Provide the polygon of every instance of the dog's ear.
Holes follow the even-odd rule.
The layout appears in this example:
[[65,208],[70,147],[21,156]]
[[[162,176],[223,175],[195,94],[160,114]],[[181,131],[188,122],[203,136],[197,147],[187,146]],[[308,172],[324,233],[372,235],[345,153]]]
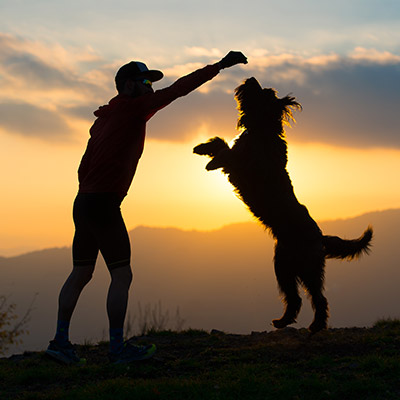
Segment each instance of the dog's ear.
[[286,96],[280,99],[279,100],[284,107],[293,107],[297,109],[301,109],[301,107],[300,103],[296,101],[295,97],[294,97],[289,94],[289,95]]
[[285,123],[289,124],[291,119],[294,123],[295,121],[293,114],[293,111],[301,111],[302,107],[300,103],[296,101],[295,97],[291,96],[292,95],[288,95],[278,100],[280,106],[282,111],[282,119]]

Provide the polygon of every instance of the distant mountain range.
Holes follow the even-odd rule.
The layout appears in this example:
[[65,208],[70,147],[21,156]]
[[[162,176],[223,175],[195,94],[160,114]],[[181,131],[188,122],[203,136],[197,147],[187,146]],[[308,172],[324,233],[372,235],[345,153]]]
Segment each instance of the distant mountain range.
[[[134,277],[129,308],[131,319],[137,330],[143,322],[143,313],[154,314],[154,318],[159,320],[169,312],[168,328],[175,329],[185,321],[183,328],[215,329],[236,333],[272,330],[271,320],[281,315],[282,309],[273,269],[273,239],[256,223],[239,223],[210,232],[184,231],[179,229],[139,227],[131,231]],[[319,223],[324,233],[349,238],[358,237],[369,224],[373,225],[375,234],[371,254],[356,262],[327,260],[326,291],[331,310],[330,327],[369,326],[382,317],[400,318],[400,267],[400,209],[365,214],[356,218]],[[17,313],[23,314],[37,292],[37,296],[29,327],[30,335],[24,337],[24,344],[20,349],[37,350],[44,349],[54,334],[58,292],[71,268],[71,248],[54,248],[9,258],[0,257],[0,293],[10,296],[8,301],[17,304]],[[109,278],[103,260],[99,260],[93,280],[83,292],[71,325],[71,340],[76,341],[108,339],[105,302]],[[308,326],[313,316],[308,299],[304,295],[302,312],[295,327]],[[175,315],[179,307],[179,317]]]

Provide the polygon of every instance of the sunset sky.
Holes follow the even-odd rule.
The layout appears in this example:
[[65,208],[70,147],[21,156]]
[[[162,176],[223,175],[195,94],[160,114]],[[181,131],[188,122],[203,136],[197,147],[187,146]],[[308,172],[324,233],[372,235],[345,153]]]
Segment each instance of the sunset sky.
[[165,87],[181,76],[209,63],[215,63],[230,50],[241,50],[248,58],[249,64],[223,71],[211,82],[159,112],[148,124],[145,150],[129,194],[123,204],[124,217],[129,230],[139,225],[209,230],[228,224],[252,219],[220,171],[205,172],[206,159],[192,154],[193,146],[216,134],[231,140],[235,137],[237,113],[232,91],[244,79],[254,75],[263,86],[277,89],[281,97],[291,92],[303,106],[303,111],[296,114],[297,123],[287,130],[289,149],[289,170],[299,202],[305,203],[316,220],[345,218],[371,211],[400,207],[400,137],[399,132],[400,80],[400,3],[396,0],[287,0],[282,2],[263,0],[234,1],[204,0],[200,1],[160,0],[145,2],[118,0],[68,0],[0,0],[0,164],[1,168],[0,255],[14,255],[25,251],[56,246],[70,246],[73,234],[72,205],[77,189],[77,169],[88,139],[88,130],[95,119],[92,112],[115,96],[114,77],[119,66],[132,60],[144,61],[151,69],[161,69],[166,77],[155,85],[155,89]]

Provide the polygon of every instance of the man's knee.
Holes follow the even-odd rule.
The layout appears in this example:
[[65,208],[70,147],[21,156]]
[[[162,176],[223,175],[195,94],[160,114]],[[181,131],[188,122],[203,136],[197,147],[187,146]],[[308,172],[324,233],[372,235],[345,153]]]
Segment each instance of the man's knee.
[[73,269],[71,276],[72,279],[81,285],[85,285],[92,279],[94,270],[94,266],[75,266]]
[[129,287],[130,286],[133,279],[133,275],[132,270],[130,265],[124,265],[126,266],[121,266],[117,268],[114,268],[110,269],[110,271],[111,277],[114,282],[118,282],[125,285]]

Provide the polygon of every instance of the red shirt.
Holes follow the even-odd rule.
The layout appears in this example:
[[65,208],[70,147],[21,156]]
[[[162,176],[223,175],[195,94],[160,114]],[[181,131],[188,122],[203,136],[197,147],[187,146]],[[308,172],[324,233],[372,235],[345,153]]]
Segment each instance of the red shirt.
[[169,87],[134,98],[126,95],[118,95],[110,100],[109,104],[99,108],[94,114],[97,118],[90,130],[90,138],[78,170],[79,186],[79,193],[118,193],[121,197],[125,197],[133,179],[138,163],[143,151],[146,131],[146,122],[158,111],[176,99],[189,93],[217,75],[219,71],[218,65],[209,65],[179,79]]

